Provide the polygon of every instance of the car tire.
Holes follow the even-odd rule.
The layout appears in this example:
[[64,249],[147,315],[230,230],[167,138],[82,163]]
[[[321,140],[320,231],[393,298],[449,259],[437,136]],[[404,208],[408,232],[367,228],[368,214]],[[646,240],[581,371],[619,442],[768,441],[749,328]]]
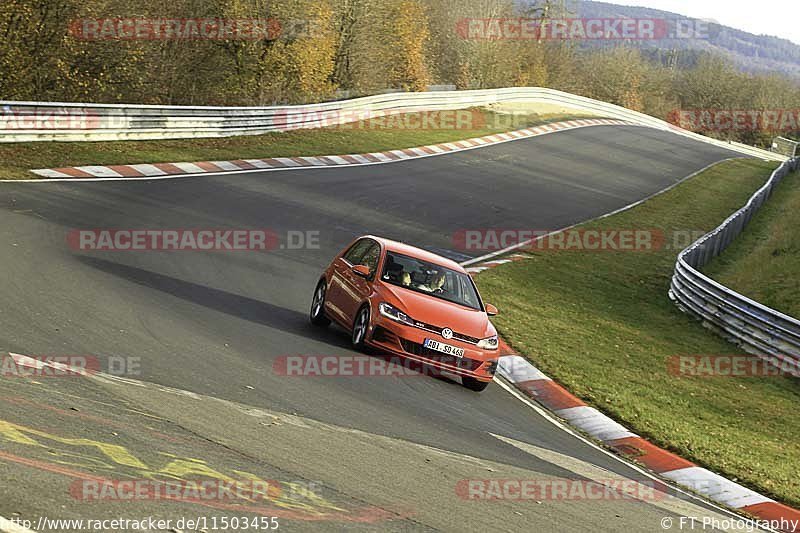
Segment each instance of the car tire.
[[324,279],[320,281],[315,289],[310,312],[310,321],[313,325],[321,327],[327,327],[332,322],[325,314],[324,309],[325,299],[327,288],[326,282]]
[[370,309],[368,305],[364,305],[359,310],[354,321],[351,339],[352,346],[357,350],[362,352],[366,350],[366,339],[369,328],[370,320]]
[[491,382],[485,381],[481,381],[474,378],[468,377],[462,377],[462,385],[467,388],[473,391],[477,392],[481,392],[485,390]]

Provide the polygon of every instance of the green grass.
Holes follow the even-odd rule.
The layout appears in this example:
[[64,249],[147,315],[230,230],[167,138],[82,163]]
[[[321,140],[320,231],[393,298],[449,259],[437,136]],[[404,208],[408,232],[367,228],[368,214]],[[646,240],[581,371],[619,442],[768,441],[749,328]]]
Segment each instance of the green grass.
[[488,110],[474,109],[483,115],[483,125],[472,129],[404,129],[400,127],[380,127],[375,123],[360,123],[352,127],[295,130],[283,133],[270,133],[261,135],[203,139],[101,142],[45,142],[0,144],[0,177],[7,179],[27,179],[36,178],[31,169],[92,165],[108,165],[171,162],[182,162],[344,154],[374,152],[448,142],[528,127],[540,124],[590,116],[583,114],[541,114],[517,115],[511,120],[508,115],[501,115]]
[[[667,293],[678,249],[665,249],[649,252],[533,252],[528,260],[507,264],[476,276],[483,296],[501,309],[495,322],[509,344],[578,396],[618,420],[642,436],[678,454],[791,505],[800,506],[800,419],[796,415],[800,396],[799,382],[784,378],[707,378],[677,377],[668,371],[667,360],[670,356],[694,354],[737,354],[742,352],[702,327],[696,320],[680,312],[668,298]],[[775,164],[752,160],[736,160],[721,163],[683,184],[631,210],[584,226],[591,229],[659,228],[669,235],[676,230],[709,231],[742,205],[767,178]]]
[[795,172],[786,177],[778,186],[770,199],[754,217],[743,234],[719,257],[706,267],[705,272],[716,280],[737,291],[768,306],[794,317],[800,317],[800,219],[800,173]]

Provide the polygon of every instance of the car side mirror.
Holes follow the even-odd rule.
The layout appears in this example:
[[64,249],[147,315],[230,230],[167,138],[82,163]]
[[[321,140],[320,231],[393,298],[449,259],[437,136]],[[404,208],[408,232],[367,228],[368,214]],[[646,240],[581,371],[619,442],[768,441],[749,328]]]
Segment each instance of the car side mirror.
[[498,310],[494,305],[490,304],[485,304],[485,306],[486,312],[488,316],[495,316],[497,315],[499,311]]
[[365,265],[356,265],[352,267],[352,272],[358,276],[364,278],[368,278],[371,274],[370,268]]

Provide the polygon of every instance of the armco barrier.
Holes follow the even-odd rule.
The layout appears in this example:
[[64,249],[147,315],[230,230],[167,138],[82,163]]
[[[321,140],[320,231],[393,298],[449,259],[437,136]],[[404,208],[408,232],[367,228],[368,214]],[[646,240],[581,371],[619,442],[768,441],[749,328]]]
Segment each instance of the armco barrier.
[[0,142],[57,141],[94,141],[195,138],[256,134],[300,128],[310,128],[357,121],[357,117],[420,111],[461,109],[513,103],[541,103],[561,106],[609,118],[625,120],[641,125],[670,131],[758,158],[783,161],[785,157],[761,149],[713,139],[690,132],[651,116],[611,104],[551,89],[528,87],[463,91],[444,91],[384,94],[348,100],[306,105],[271,107],[197,107],[0,101]]
[[777,357],[796,375],[800,376],[800,320],[788,316],[745,297],[702,274],[699,270],[725,250],[736,237],[740,235],[753,216],[768,199],[778,184],[789,173],[798,169],[800,159],[796,158],[785,162],[775,170],[765,185],[754,194],[745,206],[732,215],[717,228],[704,236],[679,254],[669,293],[671,298],[684,310],[699,317],[704,323],[748,352],[767,357]]

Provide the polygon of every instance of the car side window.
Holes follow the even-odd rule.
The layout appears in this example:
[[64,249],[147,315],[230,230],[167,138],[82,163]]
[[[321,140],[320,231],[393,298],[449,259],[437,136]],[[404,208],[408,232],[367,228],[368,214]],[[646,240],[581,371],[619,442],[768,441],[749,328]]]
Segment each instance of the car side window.
[[380,256],[380,247],[377,243],[373,243],[371,247],[367,250],[361,259],[359,264],[361,264],[369,267],[371,272],[374,274],[377,268]]
[[344,254],[343,258],[353,266],[361,264],[362,258],[369,247],[372,243],[372,241],[368,239],[362,239],[357,242]]
[[459,278],[460,286],[458,287],[459,297],[461,299],[469,306],[479,310],[482,307],[479,302],[477,297],[477,293],[474,287],[469,285],[469,280],[465,278],[463,279]]

